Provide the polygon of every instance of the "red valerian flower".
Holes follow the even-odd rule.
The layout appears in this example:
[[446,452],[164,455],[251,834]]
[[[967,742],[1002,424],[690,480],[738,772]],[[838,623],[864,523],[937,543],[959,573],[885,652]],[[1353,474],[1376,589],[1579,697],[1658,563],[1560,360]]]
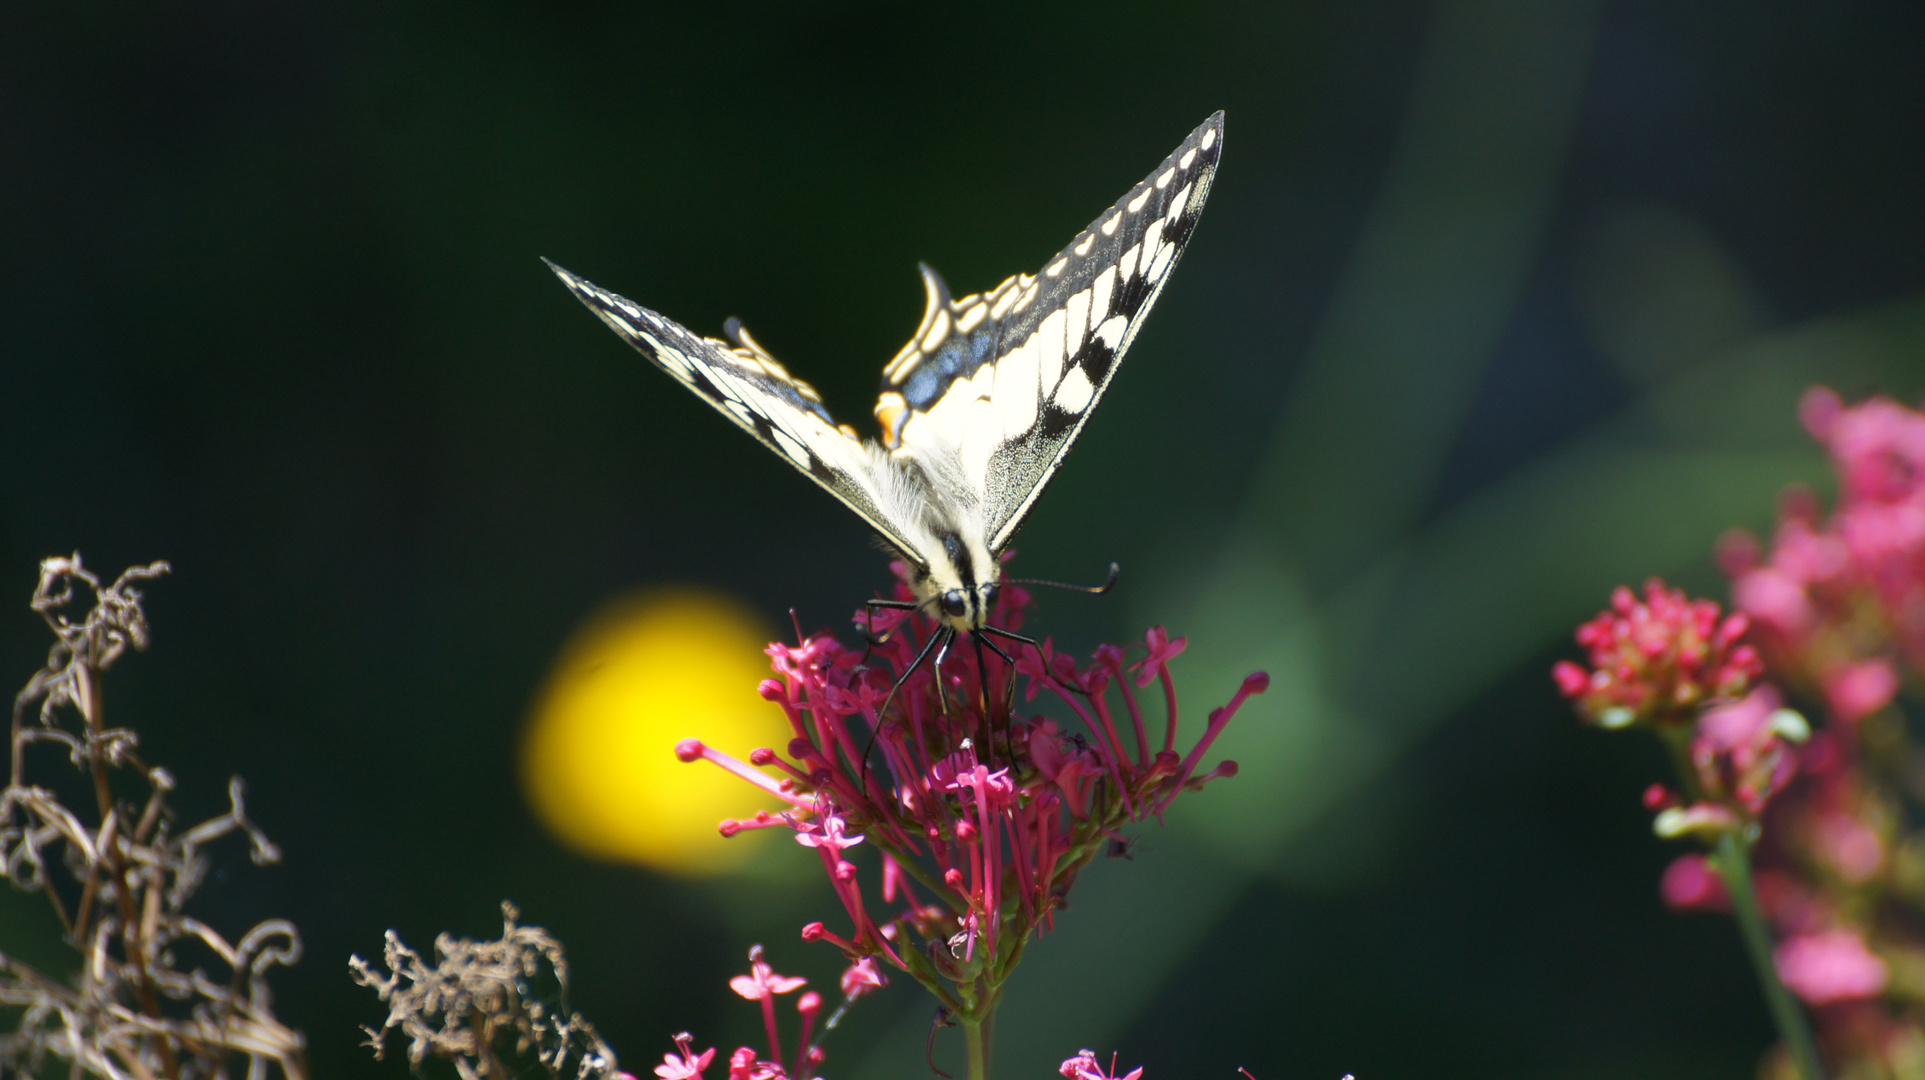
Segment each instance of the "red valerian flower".
[[[1179,706],[1170,666],[1187,644],[1158,627],[1145,634],[1139,654],[1110,644],[1098,648],[1086,667],[1045,639],[1033,645],[1009,638],[959,637],[933,653],[938,624],[921,611],[881,608],[856,615],[869,644],[854,649],[823,633],[767,648],[776,677],[761,683],[760,694],[785,712],[792,736],[783,751],[756,749],[746,762],[689,739],[676,750],[683,761],[707,760],[784,801],[788,809],[721,823],[725,836],[750,828],[785,827],[817,854],[850,923],[845,934],[813,921],[802,930],[805,939],[833,943],[849,957],[858,986],[880,985],[880,962],[912,975],[964,1024],[986,1020],[1029,938],[1050,928],[1080,870],[1120,837],[1120,828],[1165,814],[1177,796],[1237,772],[1234,761],[1202,766],[1215,740],[1248,698],[1268,687],[1263,673],[1248,676],[1227,705],[1213,711],[1187,752],[1179,752]],[[1012,583],[1001,589],[990,624],[1014,632],[1023,626],[1030,594]],[[1137,697],[1154,683],[1161,686],[1161,710]],[[860,868],[848,849],[860,844],[877,855]],[[899,581],[896,600],[914,598]],[[1055,717],[1037,707],[1052,701]]]
[[845,970],[839,981],[844,998],[852,1001],[868,993],[887,985],[887,977],[877,966],[874,956],[866,956],[856,961]]
[[761,1002],[772,1061],[780,1062],[782,1058],[774,1001],[775,995],[793,992],[807,983],[806,978],[777,975],[764,959],[762,947],[758,944],[750,949],[751,973],[745,976],[736,976],[730,980],[730,987],[745,999]]
[[1742,641],[1750,623],[1742,613],[1722,617],[1719,605],[1709,600],[1694,600],[1654,578],[1646,582],[1643,599],[1622,586],[1613,593],[1611,608],[1578,628],[1575,639],[1588,650],[1589,668],[1562,660],[1552,670],[1561,693],[1573,700],[1584,718],[1608,729],[1638,723],[1668,724],[1689,721],[1710,701],[1742,696],[1764,669],[1756,649]]
[[664,1056],[664,1064],[656,1067],[654,1071],[661,1080],[702,1080],[702,1073],[713,1061],[716,1051],[713,1047],[697,1055],[692,1048],[692,1036],[687,1031],[673,1036],[679,1052],[670,1052]]
[[1144,1070],[1139,1067],[1120,1077],[1114,1074],[1115,1063],[1113,1055],[1110,1071],[1106,1073],[1091,1050],[1083,1049],[1075,1056],[1064,1061],[1059,1070],[1061,1075],[1072,1080],[1138,1080]]
[[1803,743],[1810,733],[1802,716],[1784,709],[1776,689],[1763,685],[1737,702],[1721,703],[1705,710],[1699,719],[1690,757],[1703,792],[1723,800],[1735,802],[1754,815],[1760,813],[1772,797],[1783,789],[1796,770],[1796,761],[1788,749],[1788,743]]
[[1914,666],[1925,665],[1925,414],[1879,397],[1848,407],[1830,390],[1819,386],[1806,394],[1799,411],[1808,431],[1828,450],[1840,479],[1840,495],[1828,519],[1822,516],[1816,498],[1797,488],[1788,494],[1768,557],[1761,556],[1756,541],[1740,533],[1727,540],[1722,554],[1737,606],[1757,618],[1775,665],[1791,669],[1822,690],[1842,720],[1882,709],[1898,686],[1882,669],[1861,667],[1882,651],[1896,651]]
[[1886,964],[1869,950],[1861,936],[1850,930],[1834,929],[1790,938],[1778,945],[1774,953],[1776,968],[1785,985],[1810,1004],[1821,1005],[1876,996],[1885,988],[1888,976]]

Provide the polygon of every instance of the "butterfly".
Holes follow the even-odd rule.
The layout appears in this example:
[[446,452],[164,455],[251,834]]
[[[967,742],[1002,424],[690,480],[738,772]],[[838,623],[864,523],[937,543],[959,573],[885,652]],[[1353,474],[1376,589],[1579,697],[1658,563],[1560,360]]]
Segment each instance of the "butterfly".
[[929,609],[942,626],[928,644],[981,630],[1028,641],[986,625],[1001,583],[1001,554],[1056,471],[1107,388],[1191,235],[1212,183],[1224,137],[1221,111],[1196,128],[1170,156],[1034,274],[1018,274],[985,293],[954,297],[935,270],[921,266],[927,305],[916,333],[885,367],[876,411],[881,438],[868,441],[830,415],[813,386],[793,376],[733,318],[724,325],[729,342],[701,337],[668,318],[546,262],[575,296],[624,340],[861,516],[912,568],[916,602],[873,604]]

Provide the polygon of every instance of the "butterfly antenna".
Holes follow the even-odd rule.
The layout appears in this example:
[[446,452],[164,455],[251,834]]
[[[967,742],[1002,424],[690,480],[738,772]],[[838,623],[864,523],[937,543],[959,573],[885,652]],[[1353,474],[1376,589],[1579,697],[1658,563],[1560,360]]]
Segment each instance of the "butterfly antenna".
[[1107,592],[1116,585],[1120,577],[1120,565],[1112,561],[1109,567],[1106,581],[1101,586],[1085,586],[1044,579],[1004,579],[1006,584],[1049,587],[1092,595],[1100,595]]

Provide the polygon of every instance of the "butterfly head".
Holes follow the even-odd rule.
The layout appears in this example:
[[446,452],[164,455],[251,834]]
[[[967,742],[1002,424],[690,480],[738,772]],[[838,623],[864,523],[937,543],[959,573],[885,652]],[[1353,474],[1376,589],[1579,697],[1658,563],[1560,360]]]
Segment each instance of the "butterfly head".
[[931,608],[945,626],[958,631],[973,632],[987,624],[1000,592],[1000,562],[977,537],[968,539],[956,532],[945,532],[937,538],[937,543],[928,554],[928,570],[917,584],[920,599]]

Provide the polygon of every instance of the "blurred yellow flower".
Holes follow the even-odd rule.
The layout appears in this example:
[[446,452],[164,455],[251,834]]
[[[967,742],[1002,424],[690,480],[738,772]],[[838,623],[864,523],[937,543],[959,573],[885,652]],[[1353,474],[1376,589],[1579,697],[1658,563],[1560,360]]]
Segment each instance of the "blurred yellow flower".
[[553,833],[572,847],[593,857],[631,862],[683,876],[707,876],[737,867],[773,838],[758,829],[725,841],[716,831],[719,820],[779,808],[719,769],[683,764],[675,758],[675,743],[690,736],[745,757],[755,746],[785,747],[791,733],[780,709],[760,697],[756,687],[771,674],[763,649],[772,636],[764,621],[738,602],[717,593],[683,589],[645,593],[616,600],[588,620],[565,644],[534,708],[522,750],[522,782],[536,814]]

